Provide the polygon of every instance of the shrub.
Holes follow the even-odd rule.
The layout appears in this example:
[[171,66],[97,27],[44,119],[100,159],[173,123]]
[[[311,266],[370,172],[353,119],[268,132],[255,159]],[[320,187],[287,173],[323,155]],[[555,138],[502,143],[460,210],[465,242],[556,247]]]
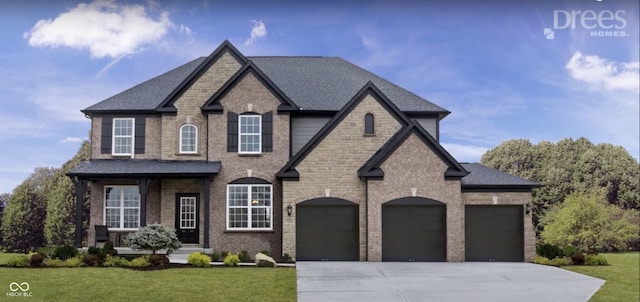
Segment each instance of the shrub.
[[187,259],[188,263],[197,267],[201,267],[203,268],[210,267],[211,258],[207,255],[202,253],[196,252],[191,254],[190,254]]
[[128,260],[121,257],[108,255],[105,258],[103,265],[109,267],[128,266],[129,262]]
[[19,254],[21,255],[16,255],[15,257],[11,258],[7,261],[7,265],[13,267],[25,267],[29,265],[30,259],[28,255],[24,254]]
[[106,254],[104,250],[97,247],[89,247],[88,252],[89,255],[94,255],[98,257],[99,259],[104,260]]
[[110,241],[106,241],[103,246],[102,249],[103,255],[106,255],[117,256],[118,252],[115,249],[112,242]]
[[127,265],[129,267],[135,268],[146,267],[150,265],[150,263],[147,256],[140,256],[128,262]]
[[57,259],[44,259],[44,265],[50,267],[63,267],[65,266],[65,262],[63,260]]
[[537,247],[536,251],[537,255],[544,257],[548,259],[553,259],[557,257],[562,257],[563,253],[561,249],[556,245],[548,244],[544,244],[537,246]]
[[284,253],[281,259],[283,261],[281,262],[285,262],[289,263],[292,262],[292,258],[291,257],[288,253]]
[[563,253],[564,257],[570,257],[574,254],[578,252],[579,252],[577,248],[570,245],[568,246],[567,246],[563,249]]
[[224,262],[225,266],[232,267],[236,267],[239,265],[240,261],[238,255],[232,254],[227,254],[227,255],[224,260]]
[[560,257],[550,260],[550,265],[555,266],[565,266],[573,264],[571,258],[567,257]]
[[585,263],[585,256],[581,253],[580,252],[573,254],[571,257],[571,259],[574,265],[584,265]]
[[95,254],[86,254],[85,256],[84,254],[83,261],[84,263],[89,266],[102,266],[103,261],[99,255]]
[[227,257],[228,254],[229,256],[230,252],[226,251],[225,252],[224,250],[220,252],[220,256],[222,260],[223,259]]
[[43,256],[43,258],[53,258],[54,254],[54,250],[50,247],[41,247],[37,249],[37,253]]
[[608,265],[608,263],[605,257],[601,255],[589,255],[589,254],[585,256],[585,265],[591,265],[595,266],[600,265]]
[[242,250],[238,255],[239,260],[244,263],[251,262],[251,260],[249,254],[246,250]]
[[44,258],[43,256],[38,253],[31,255],[29,262],[30,266],[35,267],[41,266],[43,262]]
[[66,260],[77,256],[79,252],[78,252],[77,248],[74,247],[69,245],[64,245],[66,246],[61,246],[57,247],[54,249],[53,258],[62,260]]
[[211,256],[212,261],[216,262],[220,260],[220,255],[218,253],[214,252],[213,252]]
[[263,250],[259,252],[265,255],[270,256],[270,254],[269,250]]
[[182,247],[181,243],[178,239],[175,231],[167,228],[159,224],[151,224],[137,230],[136,232],[128,234],[125,238],[125,243],[131,248],[135,250],[151,250],[154,255],[159,250],[166,249],[166,254],[170,254],[174,251]]
[[552,261],[547,258],[543,256],[536,255],[533,262],[537,264],[546,265],[550,265],[551,262]]
[[78,256],[67,259],[67,260],[64,261],[65,266],[68,267],[76,267],[83,266],[83,260]]
[[148,256],[149,261],[151,265],[156,266],[162,266],[167,265],[169,264],[169,260],[167,256],[166,255],[154,254],[153,254]]

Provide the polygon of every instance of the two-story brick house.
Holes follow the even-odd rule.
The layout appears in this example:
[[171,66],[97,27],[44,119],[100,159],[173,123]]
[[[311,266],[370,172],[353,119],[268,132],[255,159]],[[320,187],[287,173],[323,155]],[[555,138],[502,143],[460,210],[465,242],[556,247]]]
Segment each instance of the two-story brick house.
[[89,246],[95,243],[94,225],[107,225],[113,240],[146,224],[158,223],[175,228],[182,242],[207,249],[256,252],[267,249],[275,256],[286,253],[298,260],[439,261],[488,260],[518,261],[531,260],[534,254],[535,236],[528,207],[532,190],[537,184],[481,165],[458,163],[439,143],[439,122],[450,112],[347,61],[333,57],[246,57],[225,40],[210,56],[194,60],[82,110],[91,120],[91,159],[69,171],[78,195],[76,245],[82,246],[82,197],[88,186],[91,193]]

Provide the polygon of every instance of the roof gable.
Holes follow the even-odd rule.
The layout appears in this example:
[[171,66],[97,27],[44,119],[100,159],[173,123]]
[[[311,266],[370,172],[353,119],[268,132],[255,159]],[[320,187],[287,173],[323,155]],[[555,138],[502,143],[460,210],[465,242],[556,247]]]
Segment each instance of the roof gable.
[[173,104],[179,99],[181,95],[207,71],[223,54],[227,52],[231,55],[241,64],[246,64],[247,60],[228,40],[226,40],[217,48],[192,72],[185,78],[182,81],[156,108],[157,111],[162,112],[176,112],[177,110]]
[[409,125],[405,127],[397,133],[370,158],[358,171],[358,176],[362,178],[377,179],[384,179],[384,172],[380,167],[406,140],[412,134],[417,135],[448,167],[444,176],[447,178],[460,178],[466,176],[469,172],[465,170],[463,166],[454,159],[417,121],[411,121]]
[[252,74],[268,89],[272,92],[281,103],[282,104],[278,107],[278,111],[294,111],[299,109],[263,72],[251,61],[247,61],[242,68],[235,73],[202,107],[202,112],[213,112],[222,113],[223,107],[220,101],[226,95],[248,74]]
[[296,180],[299,178],[299,173],[295,170],[297,165],[323,141],[345,118],[349,113],[369,95],[371,96],[404,127],[410,124],[408,117],[397,108],[395,104],[388,99],[373,83],[369,81],[365,84],[339,112],[313,137],[309,141],[277,174],[277,177],[285,179]]

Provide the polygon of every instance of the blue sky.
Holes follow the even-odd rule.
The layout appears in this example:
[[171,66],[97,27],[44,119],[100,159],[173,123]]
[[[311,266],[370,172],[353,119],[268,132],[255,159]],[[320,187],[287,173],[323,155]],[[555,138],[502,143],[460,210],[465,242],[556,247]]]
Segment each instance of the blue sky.
[[79,110],[197,57],[208,55],[226,38],[246,55],[305,55],[338,56],[357,64],[451,111],[441,124],[441,142],[459,161],[474,162],[487,150],[509,139],[525,138],[535,142],[584,137],[595,143],[622,145],[638,160],[639,154],[639,40],[638,1],[626,0],[534,1],[323,1],[316,4],[302,1],[173,1],[101,0],[97,1],[3,1],[0,5],[0,80],[0,193],[10,192],[39,166],[59,166],[75,154],[82,140],[88,137],[90,123]]

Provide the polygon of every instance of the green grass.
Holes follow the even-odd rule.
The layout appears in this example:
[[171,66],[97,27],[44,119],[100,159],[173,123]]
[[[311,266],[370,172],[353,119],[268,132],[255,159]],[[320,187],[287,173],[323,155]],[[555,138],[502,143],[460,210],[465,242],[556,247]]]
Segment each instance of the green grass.
[[562,268],[606,280],[606,282],[594,296],[588,301],[593,302],[601,302],[605,301],[618,302],[630,301],[635,302],[640,301],[640,253],[609,253],[603,254],[609,263],[609,266],[567,266]]
[[[139,271],[123,268],[16,268],[0,267],[0,300],[27,301],[22,297],[5,296],[11,282],[27,282],[30,286],[31,297],[25,298],[31,301],[172,301],[296,301],[296,279],[295,268],[259,268],[251,267],[229,268],[221,267],[205,268],[176,268],[148,271]],[[13,255],[0,254],[0,264],[6,264],[6,260]]]

